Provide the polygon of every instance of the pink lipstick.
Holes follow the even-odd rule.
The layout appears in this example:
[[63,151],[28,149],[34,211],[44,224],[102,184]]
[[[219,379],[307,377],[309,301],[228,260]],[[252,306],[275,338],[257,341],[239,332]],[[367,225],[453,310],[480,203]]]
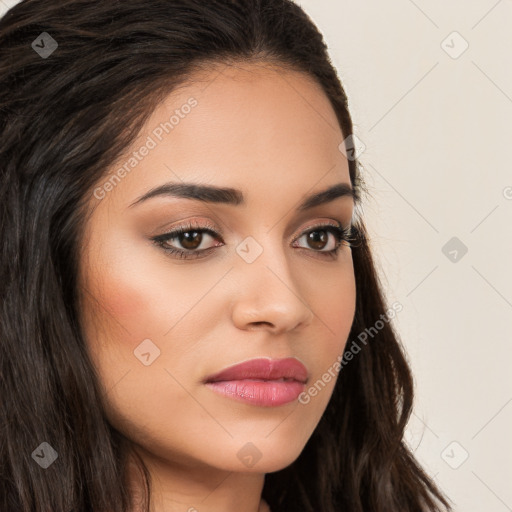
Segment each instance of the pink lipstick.
[[294,401],[304,390],[308,377],[308,372],[305,366],[294,358],[278,359],[257,358],[227,368],[206,378],[204,384],[214,391],[225,396],[257,406],[272,407],[282,405]]

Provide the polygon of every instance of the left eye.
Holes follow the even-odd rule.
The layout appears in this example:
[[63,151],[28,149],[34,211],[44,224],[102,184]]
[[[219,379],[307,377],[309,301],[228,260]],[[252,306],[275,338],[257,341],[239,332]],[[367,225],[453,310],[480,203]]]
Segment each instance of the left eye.
[[[340,241],[341,236],[340,233],[341,229],[333,226],[324,226],[320,228],[315,228],[300,236],[297,240],[301,240],[302,238],[306,238],[307,244],[320,252],[330,252],[335,250]],[[331,236],[331,247],[326,249],[325,245],[329,242],[329,233]]]

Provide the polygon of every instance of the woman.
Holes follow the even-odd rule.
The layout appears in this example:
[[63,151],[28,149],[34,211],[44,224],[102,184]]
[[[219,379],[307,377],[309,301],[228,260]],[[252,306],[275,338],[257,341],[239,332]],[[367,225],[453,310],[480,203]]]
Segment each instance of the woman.
[[413,399],[412,377],[391,320],[401,304],[385,305],[359,208],[364,189],[351,143],[352,125],[346,97],[318,29],[298,6],[287,0],[126,0],[122,2],[25,0],[0,19],[1,197],[1,362],[2,410],[0,509],[21,511],[128,511],[365,512],[450,510],[446,499],[416,461],[402,439]]

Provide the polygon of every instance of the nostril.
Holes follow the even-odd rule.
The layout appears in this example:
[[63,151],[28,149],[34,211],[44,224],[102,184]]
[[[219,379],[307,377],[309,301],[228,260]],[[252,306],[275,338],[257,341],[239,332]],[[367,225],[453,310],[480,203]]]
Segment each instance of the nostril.
[[273,325],[269,322],[263,321],[259,322],[252,322],[252,325],[257,326],[263,325],[267,325],[271,326]]

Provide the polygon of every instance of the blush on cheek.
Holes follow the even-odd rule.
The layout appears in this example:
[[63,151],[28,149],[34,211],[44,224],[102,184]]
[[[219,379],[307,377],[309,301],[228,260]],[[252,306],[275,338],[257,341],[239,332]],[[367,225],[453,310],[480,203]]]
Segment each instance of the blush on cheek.
[[140,277],[136,280],[127,278],[129,274],[115,273],[111,272],[100,276],[98,275],[87,284],[87,289],[83,296],[85,302],[84,307],[87,313],[86,317],[88,325],[93,328],[92,332],[97,331],[98,336],[128,341],[150,337],[151,332],[146,332],[152,323],[148,313],[151,309],[152,296],[149,289],[150,285]]
[[102,295],[104,305],[115,318],[124,325],[135,323],[144,313],[147,303],[147,299],[144,295],[142,290],[138,288],[136,283],[129,283],[119,280],[110,280],[108,284],[104,289]]

